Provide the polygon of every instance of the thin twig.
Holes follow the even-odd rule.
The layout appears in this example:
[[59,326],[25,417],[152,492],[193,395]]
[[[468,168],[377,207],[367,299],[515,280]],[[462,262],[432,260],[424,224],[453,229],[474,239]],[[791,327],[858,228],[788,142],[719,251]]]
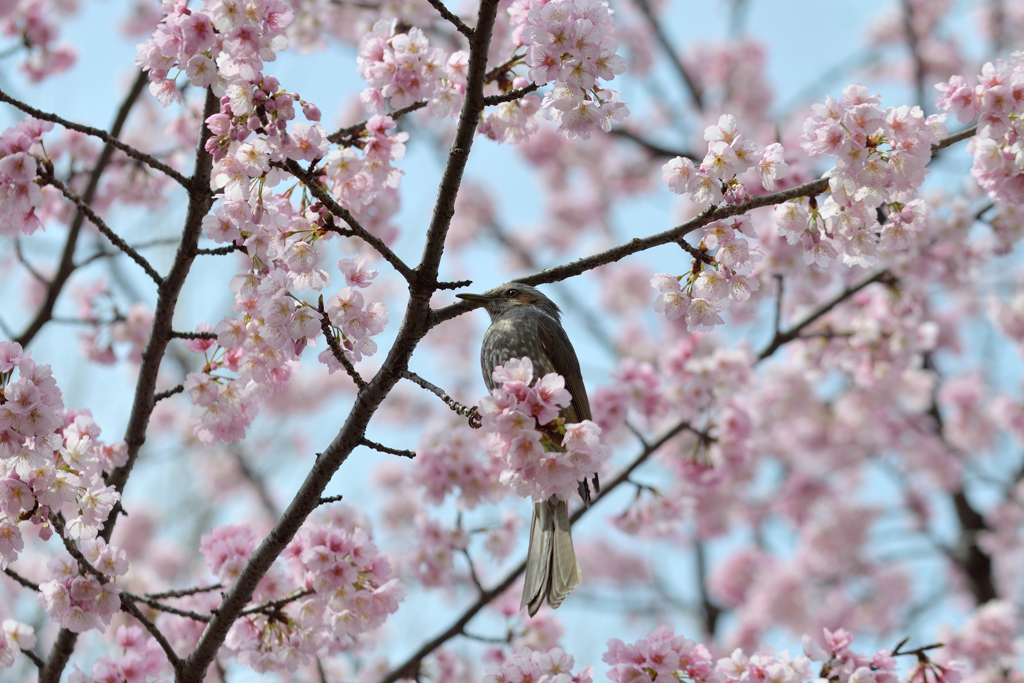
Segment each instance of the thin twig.
[[[358,136],[364,131],[369,119],[367,119],[341,129],[328,136],[329,141],[336,144],[346,144],[351,145]],[[387,114],[393,120],[397,120],[407,114],[426,107],[430,100],[422,100],[393,111]]]
[[713,266],[716,262],[714,257],[706,251],[690,244],[685,239],[681,239],[677,242],[681,248],[692,256],[696,261]]
[[196,253],[202,255],[225,255],[237,252],[243,252],[247,250],[246,245],[232,243],[232,244],[223,247],[215,248],[208,248],[198,249]]
[[213,332],[197,332],[173,331],[170,332],[170,338],[175,338],[197,340],[216,340],[219,336]]
[[[710,207],[694,218],[674,228],[643,238],[636,238],[605,251],[564,264],[538,271],[531,275],[517,277],[517,281],[525,284],[536,285],[561,281],[654,247],[677,242],[688,234],[715,221],[742,214],[757,208],[779,204],[793,199],[818,195],[828,190],[829,178],[822,178],[790,189],[753,198],[744,204]],[[475,305],[469,302],[460,301],[434,310],[431,322],[435,325],[473,309]]]
[[106,224],[81,197],[72,191],[61,181],[51,174],[43,177],[43,182],[55,187],[68,199],[74,203],[80,212],[84,213],[98,230],[116,247],[134,261],[147,273],[158,287],[162,282],[162,278],[152,265],[124,240],[111,229]]
[[926,110],[927,104],[925,98],[925,64],[920,49],[919,39],[913,23],[913,9],[911,0],[902,0],[902,9],[903,27],[911,60],[913,64],[914,82],[916,102],[922,110]]
[[24,587],[36,592],[40,592],[40,586],[23,577],[19,574],[10,569],[5,567],[2,571],[7,576]]
[[21,651],[41,672],[45,665],[45,661],[31,650],[22,649]]
[[240,445],[237,443],[232,445],[229,449],[242,476],[249,482],[268,515],[271,519],[275,519],[280,515],[280,511],[276,503],[264,477],[259,474],[251,465]]
[[699,162],[700,158],[692,152],[683,150],[678,150],[665,147],[652,142],[633,132],[626,128],[620,127],[613,127],[608,134],[625,138],[633,141],[656,156],[669,158],[673,158],[678,156],[690,159],[692,161]]
[[776,281],[777,285],[773,326],[773,334],[775,338],[780,334],[781,328],[782,306],[784,290],[784,279],[782,274],[777,274],[773,276]]
[[215,591],[223,588],[223,584],[218,583],[212,585],[183,589],[172,590],[161,592],[144,594],[139,597],[156,600],[185,597],[203,593]]
[[829,312],[839,304],[873,283],[884,281],[892,277],[887,269],[883,269],[858,283],[845,289],[830,300],[813,311],[785,332],[777,331],[770,342],[757,356],[758,361],[766,359],[783,345],[799,337],[803,330]]
[[436,286],[436,290],[451,290],[460,289],[472,285],[473,281],[471,280],[459,280],[461,281],[442,282],[438,282]]
[[156,610],[170,614],[187,618],[204,623],[209,622],[213,617],[208,614],[202,614],[194,611],[182,609],[164,604],[154,599],[144,596],[127,593],[122,593],[122,595],[130,597],[134,601],[144,604]]
[[401,374],[402,377],[411,381],[423,388],[433,393],[437,396],[454,412],[459,415],[467,418],[469,422],[469,426],[475,429],[480,428],[482,423],[476,407],[468,407],[460,403],[448,395],[445,391],[414,373],[408,370],[404,370]]
[[697,575],[697,580],[700,596],[701,609],[705,634],[709,640],[714,640],[716,636],[719,617],[723,610],[712,601],[708,590],[707,579],[707,559],[703,541],[698,539],[694,544]]
[[[138,620],[160,645],[172,666],[177,667],[180,663],[180,659],[161,631],[139,610],[134,601],[134,596],[118,587],[121,609]],[[63,544],[65,549],[78,564],[80,571],[93,575],[100,584],[116,583],[113,578],[109,576],[91,564],[78,547],[65,533],[66,529],[63,517],[59,514],[52,514],[49,519]]]
[[507,73],[511,69],[523,61],[523,54],[514,54],[507,60],[497,65],[485,73],[484,83],[490,83]]
[[309,191],[318,200],[335,216],[345,222],[357,237],[368,243],[372,247],[408,281],[413,277],[413,270],[399,258],[381,239],[364,228],[350,211],[338,203],[331,194],[324,190],[310,171],[303,169],[295,160],[288,160],[283,166],[296,177]]
[[945,138],[932,146],[932,150],[933,154],[938,151],[964,140],[971,138],[977,133],[977,124],[975,124]]
[[[352,143],[362,132],[368,123],[367,119],[338,130],[328,136],[329,141],[336,144]],[[514,56],[486,72],[484,82],[489,83],[495,81],[513,67],[522,61],[523,55],[512,55]],[[422,100],[393,111],[388,114],[394,121],[407,114],[426,107],[430,100]]]
[[415,451],[404,449],[397,449],[385,446],[364,437],[361,441],[361,444],[377,451],[388,454],[401,456],[412,459],[416,457]]
[[360,375],[346,355],[336,339],[335,339],[329,318],[325,311],[322,296],[320,296],[318,303],[318,309],[321,315],[321,327],[333,356],[339,362],[356,385],[359,390],[365,389],[367,385],[366,380]]
[[[80,268],[99,259],[116,257],[122,253],[121,251],[106,251],[101,249],[76,264],[76,268]],[[177,238],[160,238],[132,245],[130,246],[137,251],[141,249],[156,246],[163,246],[174,245],[178,242]]]
[[292,595],[276,600],[269,601],[255,605],[240,612],[238,616],[246,616],[252,614],[267,614],[278,611],[283,607],[300,599],[308,596],[314,594],[313,588],[305,588]]
[[478,590],[479,593],[483,593],[484,589],[476,571],[474,563],[467,548],[465,547],[459,549],[466,559],[469,569],[470,577],[475,586]]
[[[26,348],[51,317],[58,298],[75,268],[74,254],[86,215],[81,211],[77,211],[69,226],[57,269],[49,283],[44,300],[26,329],[15,340]],[[119,136],[134,105],[143,91],[148,80],[145,74],[140,71],[135,81],[122,102],[111,128],[110,138],[104,146],[90,171],[85,189],[81,195],[85,204],[91,204],[97,193],[102,175],[108,166],[116,147],[113,141]],[[46,669],[40,676],[41,683],[45,683],[59,675],[71,653],[66,648],[72,645],[77,636],[70,634],[59,639],[53,648],[64,657],[64,661],[59,663],[51,656]]]
[[660,23],[653,13],[648,0],[634,0],[634,2],[648,21],[649,25],[657,40],[663,49],[669,61],[675,69],[686,88],[694,106],[697,111],[703,111],[703,103],[701,90],[699,85],[686,68],[673,45],[671,44]]
[[175,395],[184,391],[184,387],[182,383],[172,388],[164,391],[155,393],[154,396],[154,403],[155,403]]
[[20,236],[14,240],[15,252],[17,259],[26,270],[39,282],[45,285],[49,284],[47,280],[29,263],[22,250],[21,240]]
[[176,669],[181,665],[181,659],[177,654],[173,647],[166,637],[156,626],[152,621],[145,616],[134,602],[125,593],[121,593],[121,604],[122,610],[126,612],[136,619],[154,639],[160,646],[172,667]]
[[473,29],[468,26],[458,16],[453,13],[443,4],[442,0],[427,0],[438,12],[443,18],[449,22],[463,35],[468,39],[472,39],[473,35]]
[[533,92],[539,89],[540,85],[532,83],[521,88],[511,90],[509,92],[497,95],[492,95],[484,97],[484,104],[490,106],[520,99]]
[[[620,351],[600,320],[583,301],[576,297],[571,288],[562,283],[556,283],[555,287],[566,305],[565,309],[580,320],[598,343],[602,345],[613,357],[618,358]],[[508,249],[529,268],[535,269],[539,266],[535,257],[519,240],[515,239],[500,225],[491,221],[486,227],[489,233],[503,246]]]

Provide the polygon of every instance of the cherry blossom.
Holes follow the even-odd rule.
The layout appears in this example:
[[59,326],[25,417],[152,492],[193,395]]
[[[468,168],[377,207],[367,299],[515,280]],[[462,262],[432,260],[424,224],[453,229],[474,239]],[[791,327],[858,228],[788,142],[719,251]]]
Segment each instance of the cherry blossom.
[[[608,457],[608,449],[600,443],[601,428],[589,420],[567,425],[553,425],[561,409],[571,402],[562,377],[555,374],[548,374],[534,382],[532,360],[525,358],[510,360],[493,371],[494,380],[502,384],[481,401],[480,408],[484,429],[495,436],[488,448],[504,460],[506,466],[499,476],[501,482],[513,486],[519,495],[532,497],[536,501],[543,501],[554,495],[568,501],[577,490],[577,483],[597,472],[601,462]],[[537,427],[553,431],[539,431]]]

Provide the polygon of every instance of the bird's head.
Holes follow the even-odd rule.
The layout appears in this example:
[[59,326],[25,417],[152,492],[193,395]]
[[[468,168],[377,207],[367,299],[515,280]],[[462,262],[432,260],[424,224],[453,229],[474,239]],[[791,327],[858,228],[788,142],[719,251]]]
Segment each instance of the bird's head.
[[520,307],[529,307],[538,309],[559,320],[560,316],[560,310],[555,303],[534,287],[519,282],[511,281],[480,294],[458,294],[457,297],[484,307],[490,316],[492,321],[496,320],[506,313]]

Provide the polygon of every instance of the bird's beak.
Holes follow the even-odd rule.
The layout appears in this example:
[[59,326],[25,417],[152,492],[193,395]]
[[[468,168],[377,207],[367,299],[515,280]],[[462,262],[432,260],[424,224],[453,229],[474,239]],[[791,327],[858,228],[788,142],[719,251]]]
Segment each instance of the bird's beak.
[[456,297],[481,306],[486,306],[491,301],[492,297],[480,294],[457,294]]

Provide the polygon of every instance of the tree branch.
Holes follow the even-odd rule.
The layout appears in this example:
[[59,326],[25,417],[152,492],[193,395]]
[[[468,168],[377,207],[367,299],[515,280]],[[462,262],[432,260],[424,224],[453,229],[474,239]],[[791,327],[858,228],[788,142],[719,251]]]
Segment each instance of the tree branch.
[[[0,89],[0,101],[5,102],[38,119],[58,124],[70,130],[74,130],[100,139],[105,143],[106,147],[115,148],[123,152],[128,156],[153,168],[160,171],[184,187],[188,187],[188,179],[171,167],[150,154],[145,153],[119,140],[120,128],[109,133],[100,129],[73,122],[53,114],[36,109],[10,96]],[[136,90],[136,85],[140,83],[144,86],[149,81],[145,72],[139,71],[132,91]],[[133,104],[138,95],[129,99]]]
[[475,429],[480,428],[481,424],[480,417],[476,407],[469,407],[460,403],[449,396],[445,391],[414,373],[410,371],[406,370],[401,373],[402,377],[411,381],[439,397],[452,411],[459,415],[467,418],[469,422],[469,426]]
[[648,21],[651,30],[688,91],[693,105],[698,112],[703,111],[704,106],[699,85],[686,68],[675,49],[671,44],[662,28],[658,19],[654,16],[648,0],[634,0],[635,4]]
[[74,203],[80,212],[84,213],[92,224],[118,249],[138,264],[154,282],[158,287],[162,282],[162,278],[152,265],[124,240],[111,229],[106,224],[83,199],[69,189],[66,185],[50,173],[42,177],[44,182],[57,188],[66,198]]
[[383,453],[405,457],[413,460],[416,456],[415,451],[404,449],[399,449],[391,448],[370,440],[364,437],[361,441],[361,444],[372,449]]
[[690,160],[698,163],[702,160],[693,153],[689,151],[672,149],[658,145],[627,129],[622,127],[613,127],[609,133],[611,135],[625,138],[634,142],[654,155],[667,158],[673,158],[678,156],[690,159]]
[[[47,289],[44,302],[29,326],[16,341],[26,347],[47,321],[51,318],[56,300],[74,269],[73,260],[75,248],[85,217],[84,212],[78,211],[71,223],[57,272]],[[90,174],[86,189],[81,198],[90,205],[95,197],[101,177],[118,145],[114,142],[120,133],[134,104],[149,81],[141,70],[121,105],[105,144]],[[58,683],[72,653],[78,636],[67,629],[60,629],[47,659],[39,674],[39,683]],[[112,520],[108,519],[108,524],[113,527]],[[155,381],[155,368],[153,373]]]
[[916,102],[922,110],[926,110],[925,89],[925,65],[920,49],[919,39],[913,23],[913,10],[911,0],[901,0],[902,10],[903,27],[913,68],[914,78],[913,78]]
[[[15,341],[24,347],[28,346],[52,315],[56,301],[64,286],[74,270],[73,258],[79,235],[86,215],[79,209],[75,215],[70,225],[58,268],[46,291],[43,303],[28,327]],[[132,108],[148,82],[146,75],[140,71],[136,79],[121,105],[113,123],[110,134],[102,133],[108,138],[90,173],[82,199],[86,204],[91,205],[98,189],[100,180],[111,159],[117,145],[115,141],[120,134]],[[16,103],[5,96],[0,90],[0,99]],[[48,675],[49,668],[40,673],[42,683],[44,675]],[[29,114],[36,116],[34,110]]]
[[[561,281],[634,254],[662,245],[677,242],[688,234],[715,221],[741,214],[754,209],[783,203],[792,199],[815,196],[828,190],[828,178],[822,178],[787,190],[756,197],[741,205],[726,205],[710,207],[697,216],[677,227],[643,238],[636,238],[605,251],[562,265],[545,269],[530,275],[518,277],[517,281],[531,285],[535,285]],[[468,302],[459,302],[434,310],[433,324],[438,324],[473,309],[475,305]]]
[[[826,314],[839,304],[871,284],[888,280],[891,276],[886,268],[878,272],[856,284],[846,288],[831,300],[820,306],[788,330],[783,332],[777,330],[773,338],[769,343],[757,356],[758,361],[763,360],[770,356],[783,345],[799,337],[803,330]],[[779,290],[781,297],[781,284]]]
[[454,14],[443,4],[442,0],[427,0],[438,12],[443,18],[449,22],[463,35],[468,39],[473,39],[473,29],[464,23],[461,18]]
[[364,437],[369,421],[399,379],[415,348],[431,327],[430,298],[436,288],[438,267],[457,191],[483,106],[483,83],[491,34],[497,12],[498,0],[481,0],[475,29],[471,40],[466,92],[446,170],[443,175],[433,219],[427,233],[423,259],[410,280],[410,297],[395,341],[379,371],[357,395],[347,418],[333,441],[318,457],[289,505],[270,532],[251,555],[194,648],[177,673],[179,683],[200,683],[226,637],[231,626],[251,598],[259,582],[311,513],[321,502],[321,495],[334,474]]
[[484,104],[489,106],[517,100],[539,89],[540,85],[532,83],[528,85],[499,95],[492,95],[484,97]]
[[23,577],[9,568],[5,567],[2,571],[4,574],[24,587],[36,592],[40,592],[40,587],[38,584],[34,583]]

